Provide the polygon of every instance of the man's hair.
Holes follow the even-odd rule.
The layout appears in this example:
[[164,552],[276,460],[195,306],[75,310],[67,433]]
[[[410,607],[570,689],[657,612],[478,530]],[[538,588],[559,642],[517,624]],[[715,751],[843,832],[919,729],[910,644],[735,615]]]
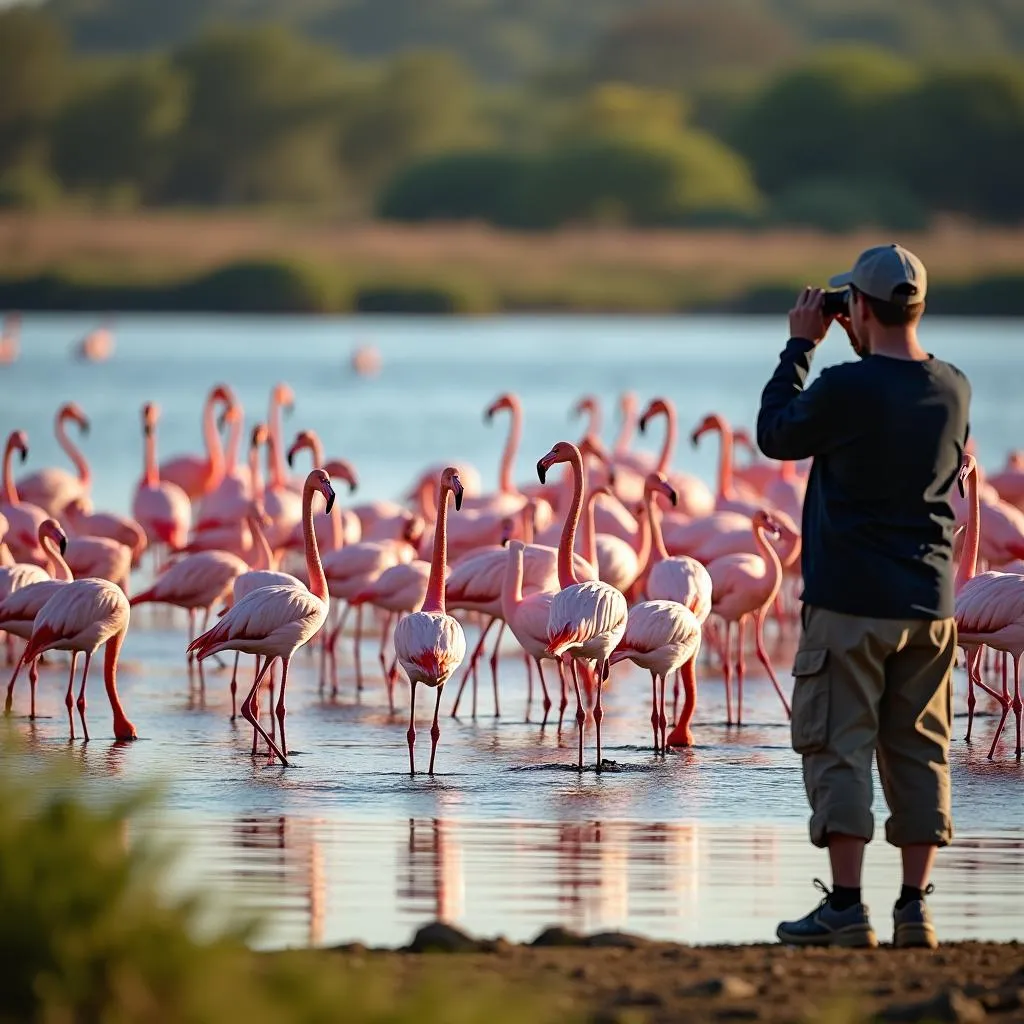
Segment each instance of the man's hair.
[[881,300],[867,294],[851,285],[851,290],[862,297],[871,310],[873,316],[884,326],[902,326],[916,324],[921,318],[925,308],[925,303],[921,302],[905,305]]

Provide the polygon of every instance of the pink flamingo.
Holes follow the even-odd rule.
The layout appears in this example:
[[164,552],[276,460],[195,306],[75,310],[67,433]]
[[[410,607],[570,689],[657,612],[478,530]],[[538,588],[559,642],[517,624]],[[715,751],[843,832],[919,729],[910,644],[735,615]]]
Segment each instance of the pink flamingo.
[[676,746],[693,745],[693,738],[688,727],[696,707],[696,686],[695,663],[701,640],[701,626],[693,612],[677,601],[655,600],[637,603],[630,609],[625,631],[610,657],[611,665],[626,659],[651,672],[652,692],[652,707],[651,722],[654,734],[654,753],[664,753],[667,749],[666,733],[667,721],[665,709],[665,683],[667,676],[682,672],[684,677],[684,708],[680,722],[673,731]]
[[717,493],[715,500],[715,511],[734,511],[752,517],[760,507],[756,502],[757,496],[756,492],[749,491],[741,493],[742,485],[737,485],[733,475],[733,432],[725,418],[719,414],[713,413],[706,416],[691,434],[691,442],[695,448],[704,434],[711,432],[718,432],[720,440]]
[[635,392],[627,391],[621,394],[619,402],[621,419],[620,432],[614,444],[612,456],[615,469],[626,468],[642,476],[655,470],[655,460],[647,453],[630,451],[633,437],[639,418],[639,402]]
[[733,473],[735,479],[741,482],[758,494],[763,496],[766,489],[779,475],[779,470],[776,465],[762,458],[747,429],[742,427],[734,427],[733,432],[734,449],[744,449],[751,458],[746,465],[734,464]]
[[132,564],[132,550],[119,542],[106,537],[74,537],[67,543],[66,560],[76,578],[100,578],[116,584],[127,594]]
[[44,510],[21,499],[13,479],[11,464],[14,451],[18,451],[22,462],[27,458],[28,450],[27,436],[23,431],[17,430],[9,435],[3,456],[3,486],[0,510],[9,524],[4,540],[15,561],[46,565],[46,554],[38,544],[38,527],[49,517]]
[[736,724],[742,725],[742,698],[745,669],[743,657],[745,628],[748,617],[754,616],[757,656],[765,668],[788,715],[791,709],[776,676],[764,643],[764,621],[779,591],[782,581],[782,565],[776,550],[765,540],[765,533],[770,531],[777,536],[781,534],[781,527],[772,514],[760,509],[752,519],[752,529],[760,554],[740,553],[726,555],[705,564],[713,583],[712,599],[714,611],[726,623],[724,645],[724,667],[727,713],[727,724],[732,724],[730,643],[732,623],[738,623],[737,668],[738,698]]
[[225,457],[217,427],[217,405],[223,404],[225,411],[236,404],[233,394],[226,385],[216,385],[210,391],[204,404],[202,421],[204,439],[207,451],[205,455],[187,454],[173,457],[160,464],[159,479],[175,484],[193,501],[207,495],[219,485],[225,473]]
[[1008,453],[1004,467],[1001,471],[990,476],[988,482],[996,491],[1000,499],[1024,511],[1024,451],[1016,450]]
[[509,430],[503,450],[499,468],[499,483],[497,493],[464,498],[462,511],[494,511],[507,515],[518,511],[528,499],[515,484],[513,472],[522,432],[522,408],[519,398],[511,393],[503,393],[484,410],[484,422],[490,424],[498,412],[508,411],[510,415]]
[[5,516],[0,513],[0,567],[14,564],[14,560],[5,542],[5,538],[9,528],[9,523]]
[[[57,588],[72,579],[72,574],[63,557],[67,542],[66,536],[55,520],[48,519],[39,526],[39,542],[49,558],[52,578],[36,565],[11,566],[0,570],[0,628],[9,635],[27,640],[31,638],[35,616]],[[30,664],[31,707],[30,718],[36,717],[36,685],[38,677],[37,663],[34,659]],[[13,689],[18,673],[17,668],[8,686],[5,712],[10,713],[13,696]]]
[[406,616],[395,628],[395,648],[398,660],[410,681],[410,724],[407,734],[410,763],[410,774],[415,775],[415,701],[417,684],[422,683],[436,689],[436,699],[431,734],[432,745],[428,773],[433,775],[437,745],[440,734],[438,716],[443,686],[462,662],[466,652],[465,636],[459,622],[445,612],[445,584],[447,549],[446,534],[448,515],[448,496],[452,493],[457,512],[461,507],[463,490],[457,471],[449,466],[441,475],[434,543],[426,597],[421,609]]
[[[968,653],[968,741],[970,737],[975,705],[974,686],[980,686],[1000,703],[1002,712],[988,756],[992,758],[1011,706],[1014,710],[1016,725],[1016,758],[1021,759],[1021,731],[1022,707],[1019,664],[1024,651],[1024,575],[1004,572],[987,572],[976,575],[981,529],[980,503],[976,476],[977,464],[973,455],[966,454],[960,476],[961,487],[967,480],[969,505],[967,533],[955,582],[957,594],[955,612],[958,644]],[[982,645],[1012,655],[1014,666],[1014,698],[1010,701],[1004,664],[1001,694],[995,693],[977,678],[977,668]]]
[[[254,590],[233,606],[216,625],[189,644],[188,651],[200,660],[226,650],[257,655],[265,659],[241,708],[242,715],[268,744],[272,760],[276,755],[284,766],[288,765],[285,729],[286,707],[285,703],[289,664],[294,653],[316,635],[327,619],[330,597],[313,526],[312,502],[315,493],[323,494],[329,511],[335,498],[329,477],[322,469],[313,469],[306,478],[302,496],[302,519],[304,526],[306,566],[310,584],[309,589],[294,585],[266,586]],[[281,689],[276,709],[280,748],[258,722],[258,693],[263,677],[276,657],[282,661]]]
[[80,451],[68,438],[65,425],[70,420],[76,423],[85,436],[89,430],[89,421],[78,405],[72,402],[63,404],[58,410],[55,422],[55,435],[60,446],[75,466],[77,475],[73,475],[58,467],[47,467],[21,477],[16,484],[21,499],[42,508],[48,515],[60,516],[71,501],[76,500],[87,502],[91,485],[91,474],[89,465]]
[[617,536],[597,532],[595,526],[595,506],[601,497],[607,497],[617,500],[609,487],[600,487],[592,489],[586,499],[579,536],[580,540],[580,552],[597,571],[597,578],[611,585],[624,593],[628,592],[639,576],[649,557],[651,541],[650,529],[645,515],[638,516],[639,527],[636,546]]
[[577,697],[577,720],[579,732],[579,769],[583,768],[585,714],[581,695],[577,662],[581,660],[596,662],[596,699],[594,715],[597,739],[597,770],[601,771],[601,723],[603,719],[601,688],[607,673],[608,658],[624,634],[627,617],[627,603],[620,591],[600,581],[578,582],[574,569],[573,547],[583,501],[583,462],[579,448],[568,442],[559,442],[537,463],[538,475],[542,484],[551,465],[569,462],[573,471],[575,483],[573,499],[566,518],[558,550],[558,580],[560,589],[552,600],[549,614],[547,654],[569,662]]
[[171,550],[178,550],[186,544],[191,516],[191,502],[184,490],[176,484],[161,478],[156,457],[156,428],[159,418],[159,407],[153,403],[146,403],[142,410],[144,438],[144,475],[137,488],[133,503],[133,518],[142,526],[151,545],[164,544]]
[[9,364],[16,361],[20,352],[20,327],[21,319],[19,314],[11,313],[6,316],[0,329],[0,364]]
[[799,474],[794,461],[783,461],[780,466],[780,472],[768,485],[764,491],[764,499],[777,510],[797,522],[801,520],[803,504],[807,483],[807,479]]
[[109,322],[105,322],[86,334],[75,347],[74,354],[77,359],[89,362],[104,362],[112,356],[114,349],[114,335]]
[[222,413],[222,421],[228,425],[229,432],[223,476],[218,484],[203,496],[197,515],[196,532],[203,531],[216,526],[237,522],[245,517],[252,494],[251,468],[239,464],[239,452],[244,423],[244,411],[232,394],[232,403]]
[[[359,516],[347,509],[342,509],[336,505],[336,510],[332,513],[341,523],[341,536],[335,540],[330,517],[324,513],[314,518],[321,550],[333,550],[340,546],[357,543],[361,540],[362,528]],[[293,468],[296,455],[303,450],[310,451],[314,466],[326,467],[322,443],[317,433],[311,430],[305,430],[298,433],[287,453],[286,460],[289,467]],[[358,477],[352,465],[344,460],[333,460],[331,469],[326,469],[332,477],[339,476],[348,485],[349,493],[354,493],[358,487]],[[302,547],[301,527],[297,525],[286,545],[291,548]]]
[[697,477],[671,471],[670,465],[676,441],[678,426],[677,414],[674,404],[666,398],[655,398],[649,404],[639,420],[639,430],[643,434],[654,416],[663,415],[666,420],[666,433],[656,470],[667,477],[676,492],[680,512],[689,517],[707,516],[714,510],[715,500],[706,484]]
[[[236,577],[248,571],[248,565],[236,555],[223,551],[204,551],[185,556],[168,567],[149,588],[131,598],[131,606],[147,603],[163,603],[186,609],[189,614],[189,640],[195,636],[196,614],[202,608],[204,615],[201,630],[205,630],[212,606],[226,596]],[[191,665],[191,654],[187,661]]]
[[[267,530],[268,541],[273,549],[278,550],[288,543],[295,528],[302,520],[300,493],[295,490],[285,471],[285,464],[278,433],[271,427],[267,436],[268,480],[263,495],[264,509],[271,523]],[[274,417],[279,421],[280,417],[279,411]]]
[[77,537],[106,537],[131,549],[133,566],[137,566],[148,545],[146,533],[140,524],[133,519],[113,513],[101,512],[88,512],[80,499],[74,499],[65,507],[62,516],[70,535]]
[[114,738],[122,742],[137,738],[136,729],[126,716],[118,696],[116,685],[116,667],[129,621],[129,603],[122,590],[108,581],[93,579],[69,581],[56,590],[39,611],[34,621],[33,631],[21,659],[21,663],[30,663],[49,650],[67,650],[71,652],[69,682],[65,703],[68,710],[71,738],[75,739],[72,695],[76,663],[79,652],[86,654],[77,703],[84,739],[90,740],[85,715],[87,705],[85,691],[92,656],[101,645],[106,644],[104,667],[105,687],[113,714]]
[[570,409],[570,418],[587,417],[587,425],[585,434],[600,438],[603,421],[601,406],[599,399],[593,394],[583,395]]

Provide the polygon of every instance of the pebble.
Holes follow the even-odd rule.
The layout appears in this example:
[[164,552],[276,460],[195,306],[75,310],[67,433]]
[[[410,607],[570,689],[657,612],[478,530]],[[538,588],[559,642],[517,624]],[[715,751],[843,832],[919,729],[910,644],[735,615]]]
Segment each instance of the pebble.
[[580,934],[560,926],[553,926],[545,929],[532,941],[531,945],[535,947],[577,947],[585,944],[584,937]]
[[727,975],[699,983],[687,989],[684,994],[691,995],[720,996],[724,998],[741,999],[749,999],[757,995],[759,989],[750,982],[733,975]]
[[406,950],[413,953],[435,952],[459,953],[477,951],[481,945],[466,933],[455,927],[441,922],[433,922],[420,928]]
[[637,935],[615,931],[609,931],[592,935],[583,940],[583,944],[588,947],[597,948],[635,949],[651,945],[649,940]]
[[980,1001],[967,997],[961,990],[953,988],[942,992],[930,1000],[913,1004],[890,1007],[882,1012],[881,1017],[885,1021],[904,1022],[950,1022],[950,1024],[976,1024],[986,1019],[986,1010]]

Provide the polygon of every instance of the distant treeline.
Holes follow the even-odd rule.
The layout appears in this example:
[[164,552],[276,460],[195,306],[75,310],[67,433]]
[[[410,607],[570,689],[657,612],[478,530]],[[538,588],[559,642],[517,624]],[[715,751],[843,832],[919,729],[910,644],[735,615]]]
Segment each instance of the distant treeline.
[[[841,232],[865,224],[903,231],[922,228],[939,213],[1003,225],[1024,221],[1024,61],[1011,54],[1024,44],[1024,18],[1018,1],[899,5],[922,13],[906,27],[926,34],[941,9],[962,14],[964,46],[956,64],[928,58],[933,46],[912,57],[860,46],[806,49],[778,13],[794,4],[713,5],[673,4],[628,15],[622,2],[594,0],[570,6],[605,11],[586,58],[500,84],[482,78],[454,53],[424,51],[359,60],[287,27],[245,23],[206,25],[213,3],[152,4],[125,0],[56,0],[40,8],[15,7],[0,14],[0,205],[38,209],[62,205],[92,208],[261,206],[322,211],[325,216],[376,216],[400,220],[470,219],[534,231],[571,223],[710,226],[808,225]],[[67,30],[95,51],[103,39],[95,26],[117,13],[138,37],[112,41],[119,48],[172,41],[167,49],[104,57],[74,49]],[[978,42],[981,23],[998,26],[1004,57]],[[296,28],[310,29],[299,13],[332,8],[328,3],[288,4]],[[806,1],[807,10],[838,17],[839,5]],[[535,2],[537,24],[565,5]],[[266,5],[251,1],[227,6],[257,16]],[[705,43],[699,60],[680,61],[697,38]],[[373,19],[409,6],[380,1]],[[349,4],[347,18],[357,9],[369,20],[369,4]],[[866,4],[877,16],[895,5]]]

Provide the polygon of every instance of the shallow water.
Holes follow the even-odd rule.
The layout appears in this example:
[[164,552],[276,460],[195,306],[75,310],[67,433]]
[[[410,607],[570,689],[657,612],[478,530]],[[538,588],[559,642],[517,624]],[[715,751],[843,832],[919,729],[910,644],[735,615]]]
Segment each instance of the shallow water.
[[[212,888],[219,918],[239,909],[265,913],[264,946],[359,940],[396,945],[423,921],[440,915],[479,933],[528,938],[553,921],[584,929],[617,927],[693,942],[768,940],[779,918],[805,912],[816,898],[810,879],[827,873],[825,858],[807,844],[802,782],[781,705],[752,658],[745,727],[726,729],[721,676],[702,665],[695,749],[659,759],[649,752],[649,679],[627,665],[615,668],[607,696],[604,752],[618,770],[575,772],[575,724],[525,722],[524,666],[509,644],[501,663],[502,717],[495,720],[487,670],[483,672],[478,719],[449,717],[455,686],[444,697],[437,777],[407,776],[407,690],[397,686],[398,714],[390,717],[372,640],[363,649],[368,689],[357,695],[349,653],[342,667],[339,699],[320,696],[314,659],[298,658],[289,685],[288,736],[295,766],[281,770],[250,759],[246,729],[230,723],[226,674],[209,671],[205,701],[190,683],[183,662],[185,619],[145,611],[134,614],[119,685],[142,739],[131,745],[111,744],[109,715],[96,672],[91,691],[92,743],[67,745],[63,661],[42,672],[40,721],[16,720],[37,751],[67,752],[101,793],[153,779],[163,785],[163,805],[135,826],[182,846],[175,886]],[[460,458],[479,465],[489,486],[505,433],[481,424],[481,410],[501,389],[519,389],[527,412],[519,478],[555,440],[580,434],[566,414],[573,397],[590,390],[607,399],[605,437],[613,435],[611,402],[620,388],[667,393],[679,403],[684,435],[711,408],[750,425],[761,387],[785,338],[785,324],[776,318],[415,320],[125,317],[116,323],[118,352],[108,365],[79,365],[66,358],[67,348],[91,323],[86,317],[26,317],[20,362],[0,369],[4,398],[0,429],[27,428],[32,443],[30,468],[59,460],[48,426],[57,402],[74,396],[94,420],[84,449],[94,462],[96,506],[127,510],[141,460],[137,407],[148,398],[162,403],[161,455],[198,447],[202,393],[220,378],[236,387],[251,416],[263,414],[270,384],[285,379],[297,390],[297,409],[285,429],[320,429],[329,455],[349,457],[361,476],[360,500],[397,496],[424,463]],[[953,751],[957,842],[940,857],[932,906],[947,938],[1024,938],[1017,907],[1024,892],[1024,821],[1019,810],[1024,773],[1005,740],[992,763],[986,757],[995,719],[983,717],[971,748],[958,739]],[[973,424],[983,462],[996,463],[1024,434],[1024,412],[1017,394],[1020,322],[938,321],[925,326],[928,347],[962,365],[975,385]],[[879,841],[870,850],[866,895],[881,931],[899,881],[895,853]],[[376,379],[350,376],[345,360],[357,341],[378,345],[385,367]],[[715,451],[711,446],[680,451],[676,464],[712,479]],[[424,768],[429,752],[429,694],[420,697],[418,759]],[[774,638],[773,660],[788,689],[792,643]],[[844,343],[828,340],[821,364],[845,357]],[[594,764],[593,724],[588,724],[587,759]],[[876,794],[880,838],[885,802]]]

